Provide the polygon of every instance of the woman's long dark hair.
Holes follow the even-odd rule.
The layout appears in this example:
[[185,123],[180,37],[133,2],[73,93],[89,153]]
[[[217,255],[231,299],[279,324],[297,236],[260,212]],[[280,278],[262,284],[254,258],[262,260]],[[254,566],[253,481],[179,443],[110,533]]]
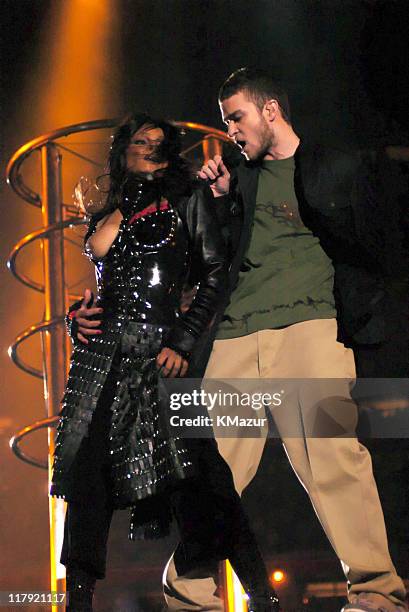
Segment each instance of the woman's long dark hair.
[[162,119],[156,119],[144,113],[137,113],[127,117],[119,127],[114,135],[108,159],[108,171],[110,180],[107,200],[103,209],[92,215],[91,224],[97,223],[101,218],[115,210],[119,206],[126,183],[133,174],[127,169],[126,158],[126,151],[134,134],[144,126],[163,129],[164,139],[160,149],[168,163],[167,168],[162,172],[159,180],[161,194],[169,200],[173,206],[177,206],[177,201],[181,196],[190,194],[194,180],[190,164],[180,156],[182,147],[180,130],[174,124]]

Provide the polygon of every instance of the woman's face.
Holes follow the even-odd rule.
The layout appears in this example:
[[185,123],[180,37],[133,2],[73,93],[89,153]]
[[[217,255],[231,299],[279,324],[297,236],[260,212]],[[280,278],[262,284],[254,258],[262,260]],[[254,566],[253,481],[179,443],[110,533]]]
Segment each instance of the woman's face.
[[139,130],[132,135],[130,142],[126,150],[126,159],[127,169],[132,172],[140,174],[152,174],[156,171],[168,167],[168,161],[156,161],[158,148],[160,147],[164,139],[164,133],[161,128],[149,126],[142,126]]

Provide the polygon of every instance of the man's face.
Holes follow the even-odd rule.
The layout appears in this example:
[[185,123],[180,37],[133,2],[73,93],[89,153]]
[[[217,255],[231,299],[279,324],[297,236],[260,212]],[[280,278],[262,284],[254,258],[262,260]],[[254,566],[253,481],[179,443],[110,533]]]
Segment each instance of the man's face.
[[126,150],[126,159],[127,169],[132,172],[144,174],[152,174],[156,171],[168,167],[168,161],[155,161],[157,151],[164,139],[163,129],[150,126],[143,126],[138,131],[134,133]]
[[255,104],[249,100],[245,92],[240,92],[220,102],[220,106],[223,120],[227,127],[228,135],[240,146],[242,154],[249,160],[255,160],[259,158],[263,158],[272,144],[272,132],[266,119]]

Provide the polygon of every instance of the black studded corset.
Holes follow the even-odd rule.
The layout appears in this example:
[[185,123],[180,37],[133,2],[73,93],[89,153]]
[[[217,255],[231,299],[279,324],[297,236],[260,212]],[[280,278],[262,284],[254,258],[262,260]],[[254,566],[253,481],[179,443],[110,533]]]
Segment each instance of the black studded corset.
[[128,212],[121,223],[118,234],[106,256],[96,263],[98,294],[98,303],[104,310],[104,319],[123,321],[133,321],[156,325],[171,326],[174,322],[179,306],[181,292],[189,267],[189,246],[187,234],[177,211],[165,201],[161,201],[160,208],[154,203],[137,212]]

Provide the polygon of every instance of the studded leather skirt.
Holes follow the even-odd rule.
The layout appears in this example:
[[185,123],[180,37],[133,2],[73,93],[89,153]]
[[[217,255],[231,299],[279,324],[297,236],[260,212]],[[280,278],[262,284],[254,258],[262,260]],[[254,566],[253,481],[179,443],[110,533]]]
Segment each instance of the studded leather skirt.
[[[134,539],[160,537],[166,534],[171,518],[166,501],[169,493],[181,481],[195,474],[194,464],[186,441],[171,436],[168,425],[168,405],[160,393],[159,376],[156,361],[166,329],[158,326],[129,322],[122,333],[110,363],[110,368],[96,403],[93,396],[82,396],[80,403],[72,401],[76,394],[66,395],[58,434],[51,494],[63,497],[68,501],[80,501],[90,497],[94,478],[99,478],[102,463],[106,473],[106,486],[113,509],[132,507],[130,537]],[[82,453],[83,447],[90,444],[89,435],[95,453]],[[92,420],[98,420],[100,425],[96,428],[90,427]],[[75,460],[76,453],[81,461]]]
[[112,474],[114,506],[119,508],[128,506],[137,501],[159,493],[166,489],[175,481],[185,478],[191,471],[192,464],[183,440],[171,436],[168,424],[168,408],[165,397],[161,395],[156,358],[161,346],[163,329],[131,322],[122,337],[118,358],[114,360],[113,366],[117,380],[116,394],[111,408],[112,414],[109,441]]

